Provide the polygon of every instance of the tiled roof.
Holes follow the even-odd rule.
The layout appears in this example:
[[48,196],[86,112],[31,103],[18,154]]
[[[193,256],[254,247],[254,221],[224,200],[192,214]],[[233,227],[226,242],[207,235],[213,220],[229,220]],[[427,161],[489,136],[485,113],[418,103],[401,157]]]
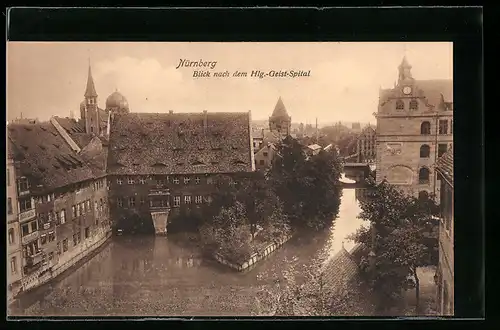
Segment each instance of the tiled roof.
[[[351,311],[354,315],[369,315],[373,313],[371,297],[367,293],[364,287],[355,258],[346,250],[343,247],[332,259],[327,262],[322,271],[323,278],[322,278],[324,287],[329,291],[335,291],[340,290],[339,294],[343,294],[342,291],[345,290],[348,295],[349,303],[356,309]],[[307,307],[310,302],[308,299],[302,299],[302,303],[296,308],[296,315],[300,315],[300,311]],[[312,288],[313,283],[307,283],[303,288],[304,292],[309,292]]]
[[9,125],[8,130],[8,134],[9,138],[20,152],[24,158],[21,162],[21,174],[33,178],[33,186],[42,185],[41,189],[52,189],[87,180],[93,177],[92,171],[80,156],[73,151],[51,123],[46,122],[44,123],[25,125],[17,124]]
[[249,123],[250,118],[249,113],[236,113],[133,113],[117,115],[114,119],[111,128],[109,140],[108,172],[114,174],[168,174],[248,172],[252,170]]
[[92,139],[92,135],[85,132],[85,129],[82,123],[75,120],[76,119],[57,117],[53,117],[65,130],[69,135],[77,144],[81,148],[85,147]]
[[106,145],[106,141],[101,141],[104,139],[97,137],[93,137],[92,141],[87,145],[87,147],[81,150],[80,155],[87,163],[93,172],[96,177],[100,177],[106,175],[107,166],[108,150]]
[[436,164],[436,170],[440,172],[453,187],[454,180],[453,182],[453,179],[454,175],[453,158],[453,148],[450,148],[446,153],[439,158]]
[[415,83],[418,89],[422,90],[423,94],[426,98],[429,104],[437,108],[441,103],[441,101],[453,103],[453,80],[442,80],[416,80]]
[[286,109],[283,102],[281,97],[279,97],[279,98],[272,114],[272,117],[275,118],[287,118],[289,117]]

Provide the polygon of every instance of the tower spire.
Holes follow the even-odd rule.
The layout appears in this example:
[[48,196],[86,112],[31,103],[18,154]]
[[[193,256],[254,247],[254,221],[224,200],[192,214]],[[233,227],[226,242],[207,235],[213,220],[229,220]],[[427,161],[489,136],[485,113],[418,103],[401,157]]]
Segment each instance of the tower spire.
[[85,94],[84,96],[87,98],[94,98],[98,96],[96,91],[95,86],[92,75],[90,60],[90,55],[88,61],[89,61],[88,72],[88,76]]

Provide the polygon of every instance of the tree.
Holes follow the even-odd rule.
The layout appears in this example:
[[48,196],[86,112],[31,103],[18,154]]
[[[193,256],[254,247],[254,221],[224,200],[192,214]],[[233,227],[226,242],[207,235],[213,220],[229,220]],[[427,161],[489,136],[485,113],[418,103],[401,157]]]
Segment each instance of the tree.
[[378,185],[369,179],[370,198],[359,201],[362,211],[359,217],[372,224],[371,229],[360,229],[352,238],[356,241],[371,246],[375,255],[370,259],[364,258],[361,265],[372,287],[381,295],[381,304],[388,304],[392,303],[401,296],[402,291],[414,287],[416,288],[417,310],[419,310],[419,279],[417,273],[417,268],[434,264],[437,260],[438,246],[437,232],[438,224],[435,219],[438,213],[438,208],[432,197],[427,199],[420,199],[405,194],[385,181]]
[[293,227],[297,228],[308,227],[319,229],[328,224],[337,213],[340,202],[341,190],[339,180],[341,173],[341,163],[334,151],[322,151],[317,155],[313,156],[308,159],[303,151],[303,146],[289,136],[278,149],[278,155],[268,173],[268,177],[278,196],[283,202],[284,211],[287,215]]

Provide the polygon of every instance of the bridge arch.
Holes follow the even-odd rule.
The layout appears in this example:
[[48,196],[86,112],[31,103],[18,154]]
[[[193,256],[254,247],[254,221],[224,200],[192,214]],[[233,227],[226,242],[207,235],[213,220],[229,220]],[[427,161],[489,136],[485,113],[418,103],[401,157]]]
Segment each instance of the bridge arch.
[[390,167],[387,172],[386,178],[388,182],[392,184],[403,185],[412,185],[414,178],[414,172],[412,168],[406,165],[397,164]]

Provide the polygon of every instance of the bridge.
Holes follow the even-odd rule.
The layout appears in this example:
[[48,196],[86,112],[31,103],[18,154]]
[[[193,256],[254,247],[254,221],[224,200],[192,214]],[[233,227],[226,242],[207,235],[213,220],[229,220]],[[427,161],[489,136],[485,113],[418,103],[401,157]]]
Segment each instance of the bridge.
[[344,157],[341,157],[343,164],[344,173],[346,178],[356,181],[357,184],[362,183],[365,178],[367,178],[370,172],[371,171],[375,170],[375,165],[373,161],[362,162],[358,162],[358,153]]

